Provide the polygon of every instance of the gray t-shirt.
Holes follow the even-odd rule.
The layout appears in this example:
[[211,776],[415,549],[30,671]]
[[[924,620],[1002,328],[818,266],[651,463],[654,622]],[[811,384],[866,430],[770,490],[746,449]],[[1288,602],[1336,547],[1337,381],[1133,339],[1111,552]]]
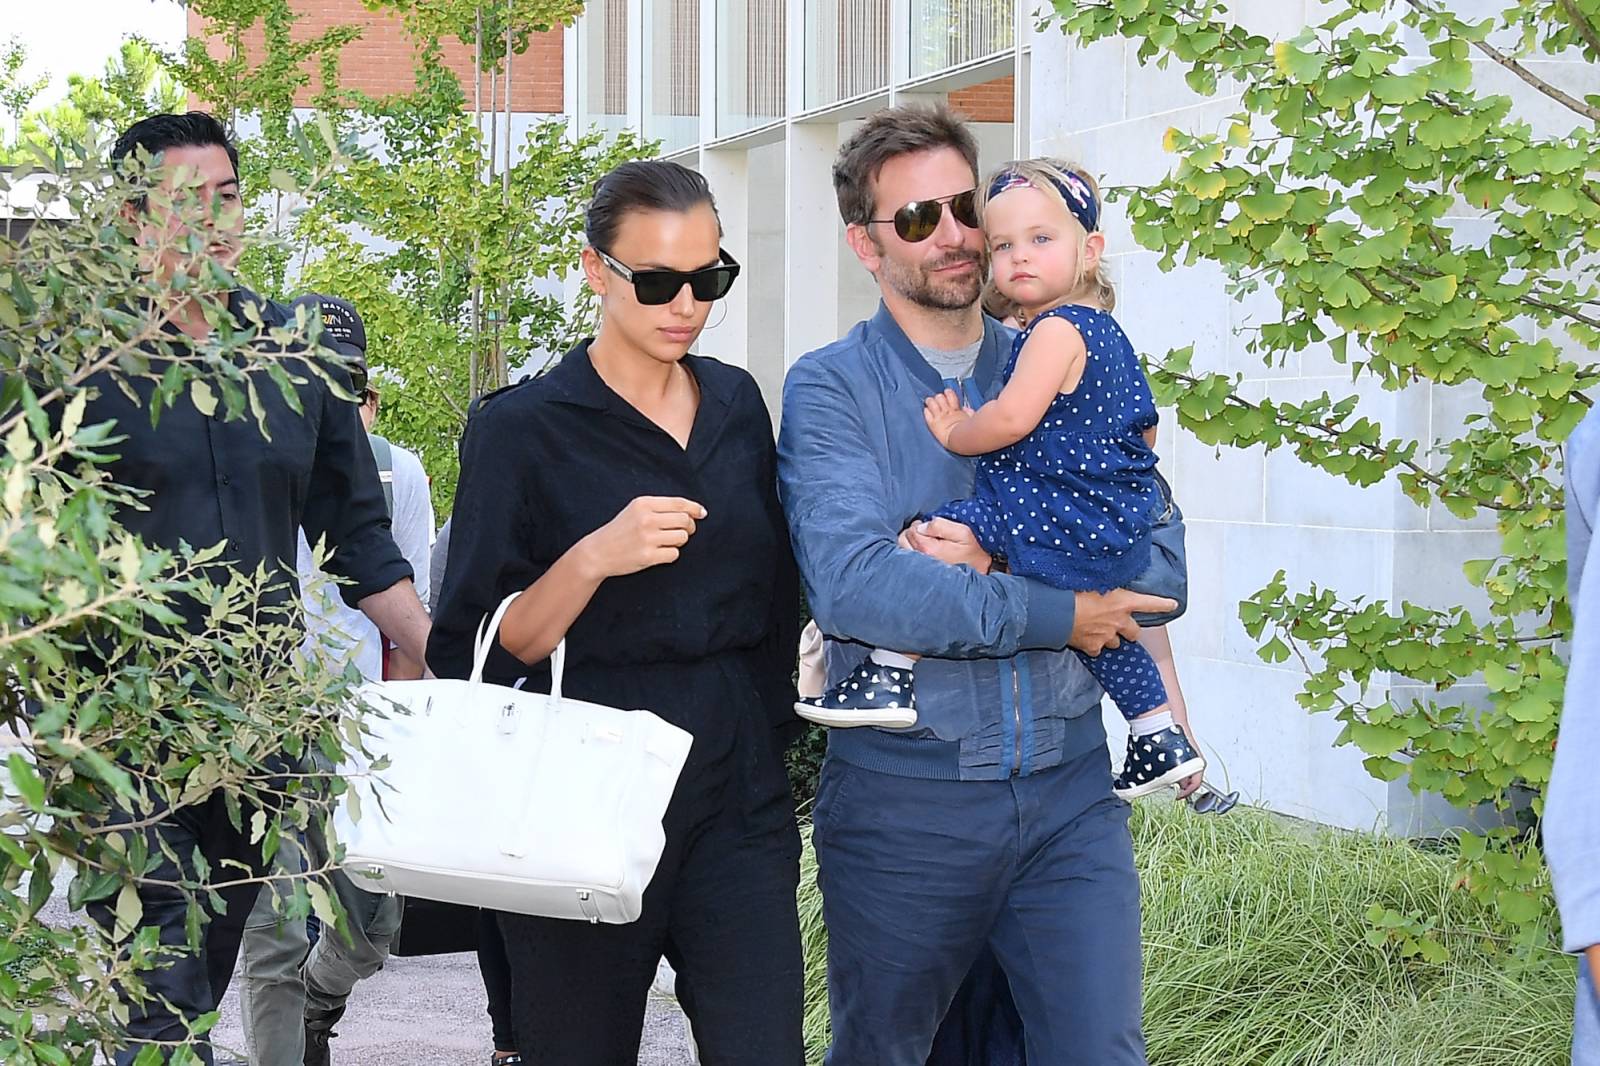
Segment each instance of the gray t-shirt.
[[982,346],[982,336],[968,345],[955,349],[942,349],[924,346],[919,344],[915,346],[924,359],[939,373],[942,378],[959,380],[970,376],[974,368]]

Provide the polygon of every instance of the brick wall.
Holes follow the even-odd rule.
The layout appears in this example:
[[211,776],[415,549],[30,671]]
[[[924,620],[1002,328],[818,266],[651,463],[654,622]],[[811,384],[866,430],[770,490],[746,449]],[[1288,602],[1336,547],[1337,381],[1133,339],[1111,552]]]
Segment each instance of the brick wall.
[[[292,0],[291,6],[299,17],[292,32],[297,39],[313,37],[336,25],[356,25],[362,28],[362,37],[344,50],[340,64],[342,86],[377,96],[408,91],[414,86],[414,50],[398,17],[389,12],[377,13],[367,10],[360,0]],[[563,33],[559,28],[533,38],[526,52],[512,59],[512,110],[524,113],[559,113],[563,112]],[[472,49],[452,39],[444,44],[445,63],[458,75],[470,101],[472,92]],[[296,103],[307,106],[319,83],[318,73],[312,69],[312,83],[303,89]],[[188,14],[188,34],[193,37],[203,33],[203,21],[191,8]],[[259,33],[247,38],[247,47],[261,48]],[[488,76],[484,77],[484,94],[488,93]]]
[[949,93],[948,100],[950,107],[975,122],[1012,122],[1014,117],[1014,80],[1012,75]]

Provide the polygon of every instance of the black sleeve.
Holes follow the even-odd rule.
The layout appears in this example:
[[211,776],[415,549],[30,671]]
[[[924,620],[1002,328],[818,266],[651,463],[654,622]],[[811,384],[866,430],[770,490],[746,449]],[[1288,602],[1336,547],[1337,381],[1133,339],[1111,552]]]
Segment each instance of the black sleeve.
[[[503,404],[492,404],[470,415],[460,446],[460,473],[451,520],[444,579],[435,606],[427,653],[428,666],[440,677],[467,678],[472,668],[473,644],[479,626],[508,594],[528,588],[555,560],[543,557],[530,516],[531,480],[540,466],[520,443],[527,439],[506,415]],[[511,684],[521,677],[539,674],[495,642],[488,659],[484,677],[494,683]]]
[[769,721],[778,735],[780,748],[786,748],[801,736],[805,724],[793,710],[796,698],[795,677],[800,629],[800,583],[785,516],[778,496],[775,441],[772,436],[764,402],[752,381],[749,386],[759,410],[758,422],[767,427],[763,443],[764,490],[763,510],[773,529],[777,546],[774,562],[772,601],[769,610],[765,636],[759,649],[760,669]]
[[336,398],[314,377],[311,388],[301,391],[302,403],[322,405],[314,459],[302,523],[308,542],[314,545],[325,535],[333,550],[326,568],[351,582],[340,586],[341,598],[354,609],[364,597],[386,590],[401,580],[412,579],[413,573],[392,538],[390,520],[375,460],[354,404]]

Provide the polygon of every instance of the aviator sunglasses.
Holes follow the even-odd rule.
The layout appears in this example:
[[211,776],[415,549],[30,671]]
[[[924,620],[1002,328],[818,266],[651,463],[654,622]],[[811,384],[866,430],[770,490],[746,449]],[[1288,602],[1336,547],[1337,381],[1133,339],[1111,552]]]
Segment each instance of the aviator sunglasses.
[[688,272],[664,269],[632,270],[596,247],[595,253],[613,272],[633,285],[638,302],[643,305],[664,305],[672,302],[687,283],[697,302],[713,302],[726,296],[740,272],[740,266],[725,250],[719,249],[720,264]]
[[897,234],[904,242],[915,243],[925,240],[937,230],[946,204],[956,222],[970,229],[979,229],[976,204],[977,189],[973,188],[951,196],[928,200],[912,201],[899,208],[890,219],[869,219],[869,224],[892,223]]

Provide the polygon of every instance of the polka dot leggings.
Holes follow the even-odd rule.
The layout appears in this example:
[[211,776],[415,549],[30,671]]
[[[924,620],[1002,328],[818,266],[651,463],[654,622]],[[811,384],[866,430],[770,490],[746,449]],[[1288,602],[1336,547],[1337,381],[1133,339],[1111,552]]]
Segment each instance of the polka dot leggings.
[[[1167,694],[1154,660],[1140,643],[1125,641],[1122,645],[1092,657],[1078,652],[1080,658],[1126,719],[1132,719],[1167,702]],[[970,498],[952,502],[933,512],[932,516],[949,518],[970,527],[983,550],[991,554],[1006,553],[1010,538],[1002,509],[990,500]]]
[[1113,701],[1125,719],[1132,719],[1167,703],[1167,695],[1157,667],[1148,651],[1137,641],[1124,641],[1118,648],[1102,651],[1098,656],[1076,653]]

